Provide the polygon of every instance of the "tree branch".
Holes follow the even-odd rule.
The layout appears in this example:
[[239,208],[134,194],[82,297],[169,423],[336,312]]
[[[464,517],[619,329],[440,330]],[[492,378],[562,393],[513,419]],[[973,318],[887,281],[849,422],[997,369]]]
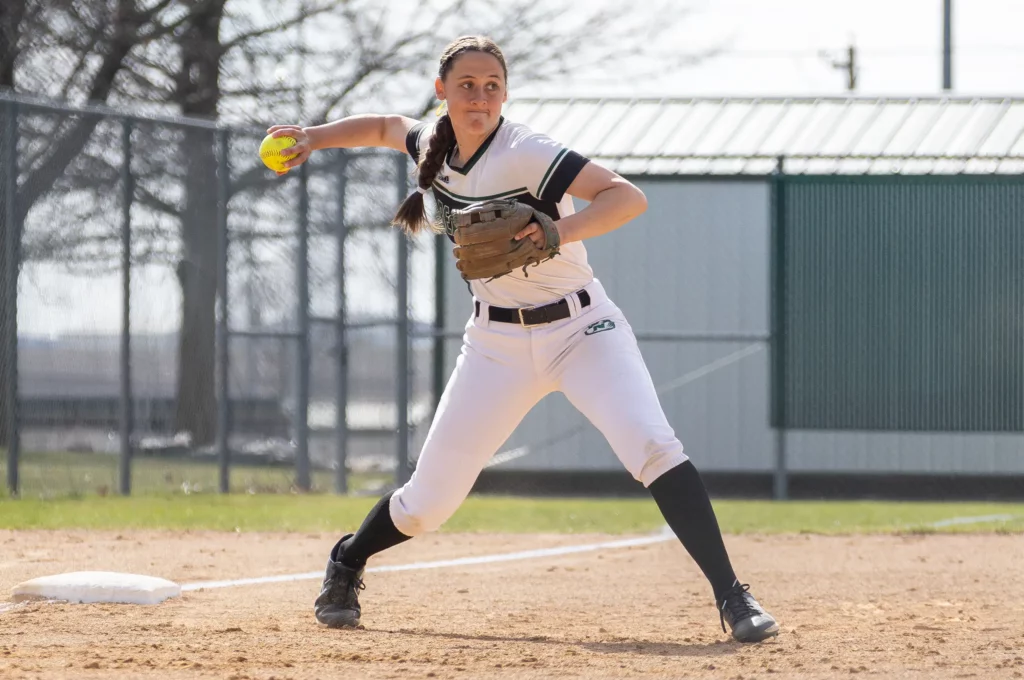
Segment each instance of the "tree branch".
[[136,181],[134,189],[135,195],[135,201],[142,205],[153,209],[163,214],[177,218],[181,216],[181,209],[174,205],[162,199]]
[[140,29],[138,36],[138,45],[153,41],[171,34],[183,27],[197,17],[203,16],[213,7],[225,0],[198,0],[189,4],[189,9],[176,20],[166,24],[161,24],[155,20],[161,10],[173,2],[177,5],[179,0],[161,1],[154,9],[147,11],[145,15],[148,21],[147,25],[153,27],[149,29]]
[[[96,116],[82,116],[66,137],[54,145],[53,152],[33,171],[28,174],[18,193],[17,224],[21,224],[38,197],[53,184],[67,165],[84,147],[100,119]],[[126,26],[118,23],[113,38],[89,90],[89,100],[104,102],[112,90],[114,80],[132,46]],[[118,16],[130,16],[134,8],[132,0],[118,0]]]
[[309,8],[288,19],[236,35],[230,40],[222,42],[220,49],[220,54],[225,54],[237,47],[256,38],[289,29],[319,15],[329,12],[335,8],[336,2],[331,2],[317,7]]

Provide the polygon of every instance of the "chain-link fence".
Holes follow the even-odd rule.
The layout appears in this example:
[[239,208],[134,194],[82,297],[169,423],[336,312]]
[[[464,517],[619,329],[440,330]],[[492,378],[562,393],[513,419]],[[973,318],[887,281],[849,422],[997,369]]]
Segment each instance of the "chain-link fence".
[[0,366],[0,436],[9,493],[41,497],[138,492],[270,491],[371,489],[401,478],[409,467],[394,464],[399,441],[410,437],[394,417],[403,393],[421,414],[429,399],[429,347],[414,346],[423,359],[411,361],[396,340],[409,323],[428,323],[407,295],[408,286],[433,290],[428,240],[411,242],[388,225],[398,200],[407,190],[407,157],[393,152],[328,152],[280,179],[264,167],[256,154],[263,131],[230,129],[195,121],[143,118],[97,109],[75,109],[3,95],[0,99],[0,171],[3,239]]

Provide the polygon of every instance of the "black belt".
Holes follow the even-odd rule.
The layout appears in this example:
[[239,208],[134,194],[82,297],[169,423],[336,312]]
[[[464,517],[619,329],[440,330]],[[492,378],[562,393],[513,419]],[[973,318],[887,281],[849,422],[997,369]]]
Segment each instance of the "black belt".
[[[526,327],[537,326],[571,317],[571,310],[567,299],[563,298],[555,302],[543,306],[522,308],[509,308],[489,306],[488,315],[490,321],[506,323],[515,323]],[[579,300],[581,308],[586,308],[592,303],[589,293],[585,290],[581,290],[576,293]],[[475,301],[475,316],[480,317],[480,301]]]

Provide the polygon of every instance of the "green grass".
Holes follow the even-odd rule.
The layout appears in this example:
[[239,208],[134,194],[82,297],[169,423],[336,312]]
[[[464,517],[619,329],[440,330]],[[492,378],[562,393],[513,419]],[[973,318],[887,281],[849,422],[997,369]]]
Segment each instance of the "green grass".
[[[105,454],[61,452],[28,452],[22,456],[19,467],[20,493],[23,498],[57,499],[64,497],[76,498],[113,495],[118,489],[118,457]],[[217,491],[219,476],[217,463],[169,458],[138,457],[132,460],[132,489],[134,494],[208,493]],[[291,493],[294,489],[294,469],[289,466],[257,466],[232,464],[230,475],[230,489],[238,493]],[[333,489],[333,471],[313,470],[312,481],[313,491],[329,491]],[[355,475],[350,478],[350,487],[357,490],[388,479],[392,475]],[[0,495],[6,495],[6,459],[0,465],[4,478]]]
[[[818,501],[796,501],[780,503],[765,501],[716,502],[716,511],[723,528],[733,533],[795,533],[808,532],[828,534],[913,532],[928,533],[935,532],[1024,531],[1024,503],[948,502]],[[933,523],[954,518],[981,517],[1006,514],[1015,518],[1008,521],[998,521],[934,528]]]
[[[100,454],[60,452],[28,453],[24,455],[20,464],[22,499],[13,501],[0,494],[0,528],[201,529],[228,531],[337,531],[357,527],[378,496],[340,497],[326,493],[296,494],[292,467],[232,465],[231,495],[216,495],[218,472],[217,464],[177,459],[140,457],[133,461],[132,498],[117,497],[117,457]],[[1024,533],[1024,504],[986,503],[812,502],[722,501],[714,503],[721,526],[727,533],[850,533],[1002,531]],[[445,526],[444,531],[471,532],[640,533],[658,530],[664,522],[651,499],[536,499],[490,497],[471,497]],[[945,518],[1011,515],[1013,520],[935,528],[930,525]],[[350,487],[363,490],[390,481],[390,475],[352,475]],[[333,472],[313,472],[314,493],[333,489]],[[6,473],[4,462],[0,462],[0,472]]]
[[[251,531],[337,532],[357,527],[376,499],[372,497],[340,497],[324,494],[239,494],[233,495],[199,494],[41,500],[34,498],[0,500],[0,529],[42,529],[85,528],[118,530],[134,528]],[[984,503],[807,502],[734,501],[722,499],[714,504],[722,527],[726,533],[821,533],[825,534],[989,531],[1024,532],[1024,504]],[[658,530],[664,523],[654,503],[648,499],[539,499],[475,496],[468,500],[442,530],[456,532],[642,533]],[[935,529],[929,524],[951,518],[1012,514],[1016,519]]]

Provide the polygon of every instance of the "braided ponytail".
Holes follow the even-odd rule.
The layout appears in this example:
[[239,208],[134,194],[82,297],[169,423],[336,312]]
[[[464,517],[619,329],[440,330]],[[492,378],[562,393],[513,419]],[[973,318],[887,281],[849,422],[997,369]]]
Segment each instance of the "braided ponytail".
[[424,197],[424,192],[429,189],[442,167],[447,153],[454,140],[454,130],[449,116],[447,113],[438,120],[430,137],[427,149],[417,167],[417,185],[419,189],[411,193],[400,206],[392,223],[403,228],[408,234],[415,234],[426,227],[431,226],[427,218]]

